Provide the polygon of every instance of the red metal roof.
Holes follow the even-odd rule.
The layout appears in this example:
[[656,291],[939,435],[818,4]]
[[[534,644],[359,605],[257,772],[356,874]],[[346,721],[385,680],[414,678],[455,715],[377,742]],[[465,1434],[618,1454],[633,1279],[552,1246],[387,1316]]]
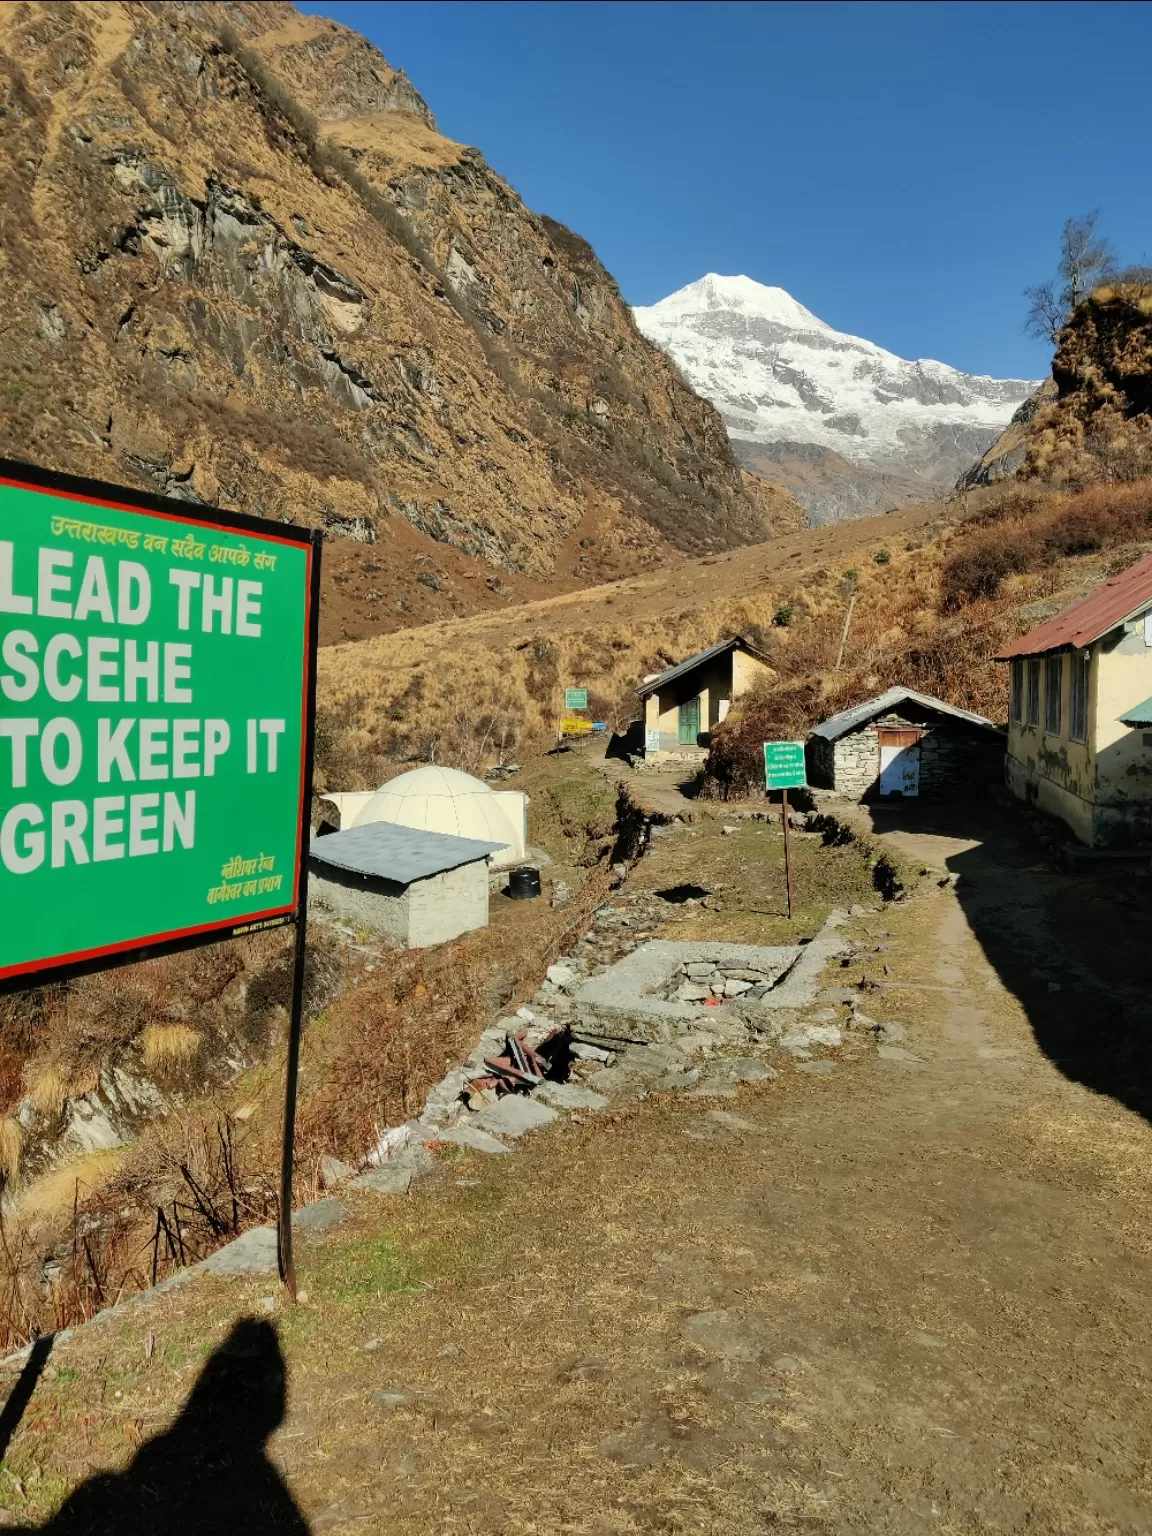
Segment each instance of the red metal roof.
[[997,656],[997,661],[1038,655],[1069,647],[1081,648],[1093,642],[1152,603],[1152,554],[1111,579],[1091,594],[1021,636]]

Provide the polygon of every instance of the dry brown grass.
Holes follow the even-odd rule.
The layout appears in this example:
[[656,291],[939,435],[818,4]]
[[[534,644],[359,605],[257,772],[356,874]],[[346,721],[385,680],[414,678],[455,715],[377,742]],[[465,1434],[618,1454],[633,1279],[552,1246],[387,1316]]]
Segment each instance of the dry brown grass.
[[59,1115],[67,1096],[67,1083],[56,1064],[48,1063],[29,1073],[28,1095],[37,1113],[50,1121]]
[[176,1023],[157,1023],[145,1027],[140,1036],[140,1047],[144,1065],[149,1072],[162,1075],[190,1065],[200,1053],[204,1043],[203,1033],[189,1026]]
[[944,613],[955,613],[979,599],[997,597],[1011,576],[1048,571],[1064,560],[1152,540],[1152,482],[1144,481],[1129,485],[1092,487],[1079,493],[1055,495],[1042,500],[1010,494],[977,516],[957,541],[960,547],[946,562],[941,579],[940,604]]
[[15,1064],[18,1069],[8,1103],[27,1092],[38,1114],[52,1122],[66,1099],[95,1091],[103,1065],[141,1043],[149,1070],[166,1054],[174,1064],[192,1065],[199,1053],[191,1049],[199,1038],[229,1043],[243,1058],[263,1035],[269,1013],[289,998],[285,935],[273,933],[217,945],[210,949],[148,961],[106,974],[81,978],[68,984],[39,987],[0,1000],[0,1042],[4,1065]]
[[[943,1467],[956,1531],[988,1528],[987,1433],[1019,1446],[1040,1426],[1042,1449],[1012,1462],[1001,1524],[1009,1529],[1018,1508],[1038,1509],[1043,1530],[1103,1529],[1076,1479],[1085,1424],[1100,1423],[1101,1451],[1114,1444],[1117,1395],[1127,1423],[1139,1423],[1141,1377],[1131,1355],[1148,1289],[1129,1237],[1134,1197],[1146,1197],[1148,1132],[1101,1099],[1098,1111],[1070,1106],[1010,996],[985,990],[991,977],[974,946],[961,954],[972,999],[992,998],[1008,1017],[990,1022],[990,1040],[1011,1049],[1011,1062],[964,1072],[935,1060],[942,1034],[940,993],[899,995],[922,1065],[902,1072],[865,1059],[818,1083],[791,1071],[729,1104],[661,1096],[529,1139],[513,1159],[453,1153],[439,1182],[387,1205],[349,1193],[351,1220],[298,1251],[309,1300],[276,1319],[291,1381],[289,1419],[274,1456],[308,1520],[355,1488],[354,1514],[380,1532],[439,1533],[461,1512],[460,1529],[643,1530],[761,1533],[766,1528],[828,1530],[830,1487],[841,1528],[899,1527],[923,1497],[924,1427],[946,1417],[907,1409],[911,1379],[948,1406]],[[76,1337],[10,1452],[23,1492],[8,1495],[26,1521],[40,1521],[89,1468],[121,1468],[136,1450],[123,1425],[134,1420],[156,1433],[188,1398],[198,1350],[268,1294],[264,1278],[195,1284]],[[927,904],[885,915],[898,947],[886,957],[898,974],[921,978],[941,962],[938,932],[948,893],[932,891]],[[1070,1112],[1082,1134],[1115,1135],[1144,1183],[1098,1182],[1080,1135],[1037,1135],[1036,1117]],[[762,1360],[718,1363],[691,1341],[687,1318],[719,1307],[764,1350]],[[409,1409],[376,1410],[383,1360],[387,1376],[427,1395]],[[1111,1487],[1138,1491],[1143,1441],[1122,1443]],[[1104,1294],[1113,1320],[1090,1353],[1075,1346]],[[91,1408],[112,1359],[123,1396],[101,1414]],[[526,1298],[551,1297],[547,1328],[524,1327]],[[844,1468],[843,1490],[810,1476],[823,1463]],[[926,1377],[921,1327],[943,1341]],[[417,1440],[423,1475],[406,1475]],[[856,1288],[846,1310],[843,1274]],[[1044,1240],[1058,1220],[1062,1243]]]
[[[819,665],[830,665],[845,607],[843,570],[859,568],[859,586],[877,598],[894,593],[892,622],[910,622],[909,602],[921,602],[925,627],[934,623],[936,594],[931,572],[940,559],[932,538],[963,517],[960,503],[912,507],[881,517],[782,537],[765,544],[464,621],[434,625],[323,649],[320,664],[320,704],[332,729],[320,743],[319,778],[324,789],[351,787],[344,775],[363,776],[369,783],[387,758],[433,758],[472,770],[497,760],[503,730],[505,753],[546,743],[554,734],[568,684],[588,687],[590,714],[621,730],[633,716],[635,682],[730,634],[742,633],[762,648],[811,647],[819,635]],[[773,626],[773,616],[785,601],[795,604],[799,620],[790,632]],[[872,557],[892,545],[890,563],[879,568]]]
[[25,1230],[29,1235],[54,1234],[70,1219],[74,1205],[85,1202],[108,1184],[124,1160],[125,1149],[117,1148],[88,1154],[70,1162],[65,1166],[50,1169],[23,1186],[18,1192],[10,1222],[11,1227]]
[[12,1184],[18,1175],[21,1164],[23,1147],[23,1135],[17,1122],[9,1117],[2,1117],[0,1121],[0,1180],[5,1184]]

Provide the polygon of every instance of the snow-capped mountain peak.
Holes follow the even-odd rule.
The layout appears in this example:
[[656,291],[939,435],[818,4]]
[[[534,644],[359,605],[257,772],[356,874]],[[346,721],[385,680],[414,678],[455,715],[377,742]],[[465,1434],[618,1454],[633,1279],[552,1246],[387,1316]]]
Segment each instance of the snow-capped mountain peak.
[[689,316],[705,311],[725,311],[765,320],[793,329],[831,331],[830,327],[781,288],[763,285],[745,276],[726,276],[710,273],[670,295],[657,305],[633,310],[640,328],[644,330],[643,317],[657,315],[664,321],[676,316]]
[[[674,358],[691,385],[720,409],[739,455],[761,473],[787,450],[798,450],[811,466],[814,447],[831,452],[839,474],[854,467],[874,483],[849,499],[852,511],[868,511],[914,497],[938,494],[988,448],[1037,382],[969,375],[933,359],[905,360],[868,340],[836,331],[781,288],[763,285],[748,277],[708,274],[653,305],[633,310],[640,331]],[[831,506],[822,504],[820,489],[792,489],[818,518],[851,515],[840,491]]]

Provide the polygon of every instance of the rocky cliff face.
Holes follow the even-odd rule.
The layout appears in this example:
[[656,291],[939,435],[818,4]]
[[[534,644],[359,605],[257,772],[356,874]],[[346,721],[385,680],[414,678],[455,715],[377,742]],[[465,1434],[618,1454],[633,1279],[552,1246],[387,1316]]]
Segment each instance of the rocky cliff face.
[[1038,412],[1056,398],[1057,390],[1053,380],[1048,378],[1018,407],[1007,427],[985,452],[956,481],[956,489],[962,491],[990,484],[1016,474],[1023,466],[1027,451],[1029,433]]
[[686,388],[667,359],[640,336],[610,277],[580,238],[529,211],[475,150],[445,140],[412,84],[354,33],[281,4],[16,4],[0,10],[0,452],[84,474],[324,527],[331,535],[324,639],[348,638],[760,539],[797,516],[786,492],[764,501],[740,475],[717,412]]
[[815,521],[823,523],[940,495],[997,438],[1034,383],[969,375],[933,360],[906,361],[866,340],[836,331],[781,289],[767,287],[747,278],[710,274],[654,305],[635,312],[642,331],[674,356],[691,385],[720,408],[741,462],[790,488]]
[[1099,287],[1073,313],[1060,336],[1052,371],[1054,397],[1041,406],[1027,425],[1022,475],[1075,485],[1100,480],[1131,480],[1152,474],[1152,282]]

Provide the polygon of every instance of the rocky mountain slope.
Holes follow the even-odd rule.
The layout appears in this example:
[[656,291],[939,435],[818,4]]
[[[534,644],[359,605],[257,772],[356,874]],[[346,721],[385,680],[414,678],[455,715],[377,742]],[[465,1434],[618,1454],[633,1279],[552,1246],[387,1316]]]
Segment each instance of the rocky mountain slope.
[[1060,484],[1127,481],[1152,474],[1152,281],[1110,283],[1097,288],[1073,312],[1060,335],[1052,369],[1052,390],[1028,423],[1022,475]]
[[1016,474],[1024,464],[1031,424],[1039,411],[1057,396],[1056,385],[1049,377],[1017,408],[1008,425],[992,444],[957,480],[957,489],[963,491],[979,486],[992,484],[996,481]]
[[323,639],[369,634],[759,540],[803,516],[785,492],[765,493],[735,462],[718,413],[686,388],[668,359],[641,337],[613,281],[581,238],[530,211],[474,150],[445,139],[413,85],[355,33],[282,4],[104,3],[4,5],[0,18],[0,452],[54,467],[325,527],[331,535]]
[[816,522],[828,522],[940,494],[987,449],[1035,387],[1035,382],[972,376],[932,360],[906,361],[863,339],[835,331],[781,289],[766,287],[748,278],[708,275],[653,305],[633,310],[641,331],[673,356],[691,385],[720,409],[740,460],[765,478],[788,486]]
[[1051,377],[1018,409],[1004,433],[957,482],[961,491],[1011,475],[1062,486],[1134,480],[1152,474],[1152,283],[1140,268],[1096,288],[1070,315],[1059,337]]

